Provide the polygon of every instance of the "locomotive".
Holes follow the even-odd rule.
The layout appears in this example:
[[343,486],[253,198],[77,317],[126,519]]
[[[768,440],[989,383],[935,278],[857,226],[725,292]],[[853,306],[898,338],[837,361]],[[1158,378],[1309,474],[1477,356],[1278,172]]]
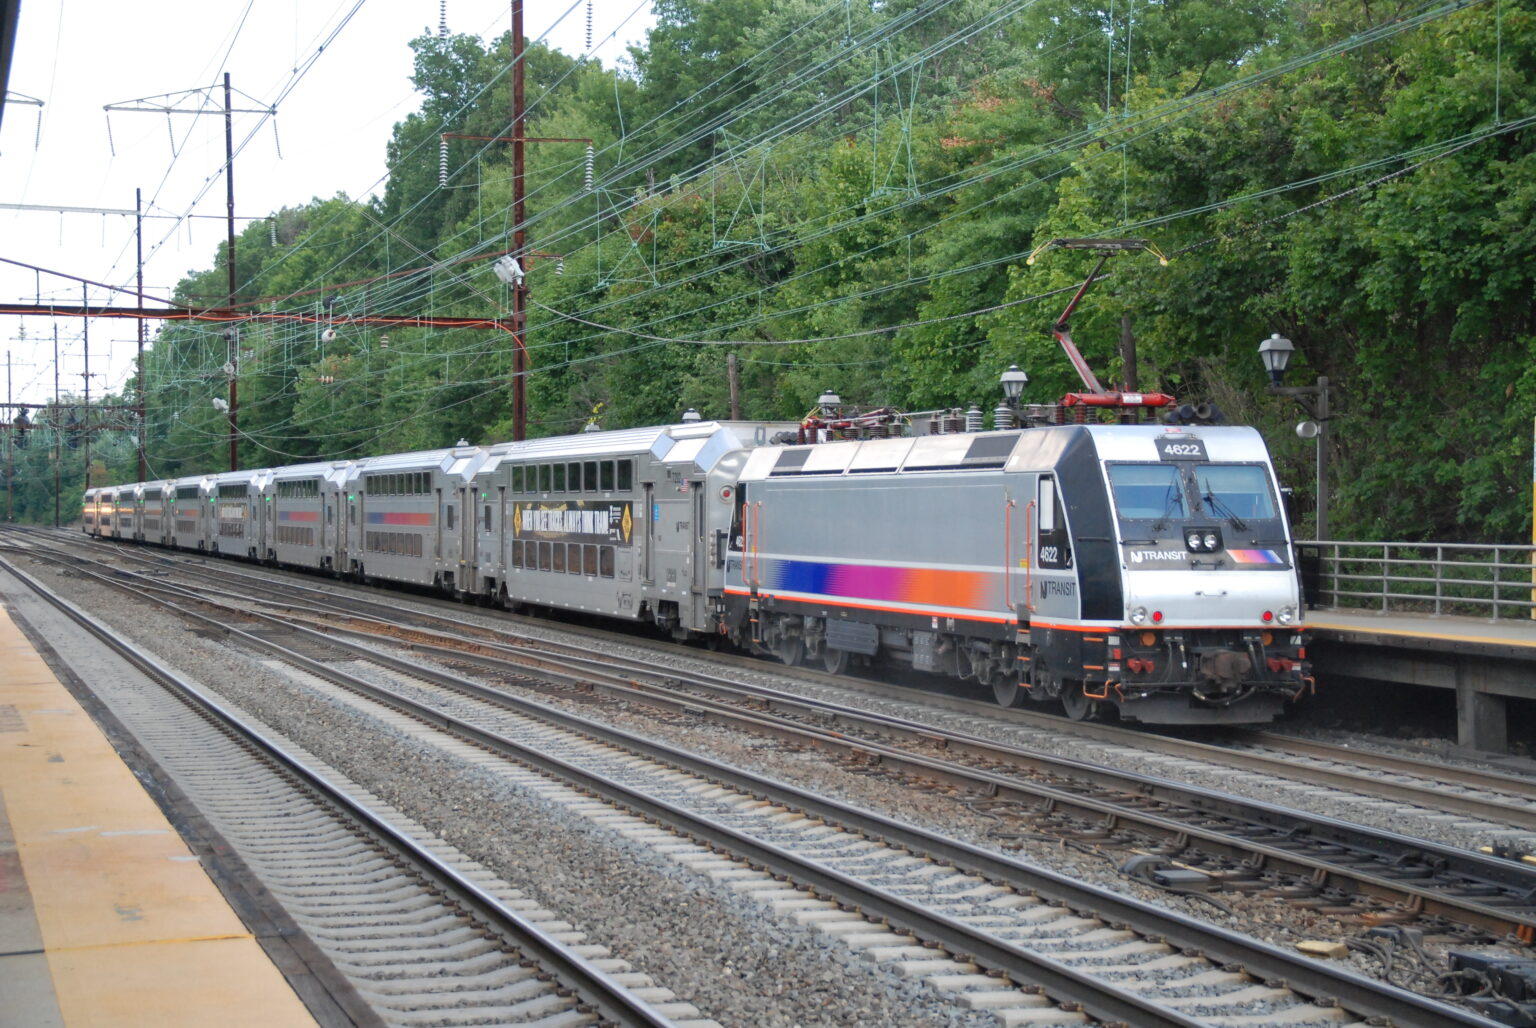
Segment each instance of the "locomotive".
[[381,583],[410,583],[510,609],[553,608],[654,624],[678,639],[724,640],[787,663],[813,662],[837,673],[854,664],[893,663],[976,682],[1004,705],[1056,700],[1076,719],[1108,713],[1150,723],[1238,723],[1270,720],[1310,684],[1293,547],[1266,447],[1253,428],[1151,424],[1035,424],[996,432],[943,431],[841,440],[824,428],[746,423],[697,422],[93,488],[84,495],[83,528],[88,534],[328,572]]

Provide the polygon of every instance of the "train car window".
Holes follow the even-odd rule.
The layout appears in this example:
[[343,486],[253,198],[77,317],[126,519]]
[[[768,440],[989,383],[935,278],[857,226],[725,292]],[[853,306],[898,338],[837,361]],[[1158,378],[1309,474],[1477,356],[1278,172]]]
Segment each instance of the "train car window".
[[356,506],[349,506],[349,515],[348,520],[349,524],[356,524],[357,519],[356,516]]
[[594,544],[586,544],[583,548],[583,571],[585,575],[596,577],[598,573],[598,547]]
[[569,544],[568,555],[568,573],[580,576],[583,572],[583,547],[581,544],[574,543]]
[[511,561],[512,567],[523,567],[523,549],[524,545],[522,541],[516,541],[512,542]]
[[582,489],[582,465],[578,462],[572,462],[567,465],[567,477],[568,487],[571,492],[580,492]]
[[1038,520],[1040,533],[1055,532],[1057,525],[1057,503],[1054,479],[1048,476],[1044,476],[1038,482]]
[[626,460],[622,460],[617,463],[618,481],[617,488],[621,491],[629,491],[633,489],[633,466],[631,462]]
[[587,492],[598,492],[598,465],[596,461],[587,461],[582,465],[583,471],[583,490]]
[[492,529],[492,508],[489,504],[483,506],[483,530],[489,533]]
[[601,462],[600,469],[600,487],[601,491],[612,491],[615,487],[615,461],[608,460]]
[[556,464],[552,466],[552,491],[559,492],[564,492],[566,489],[566,464]]
[[1122,518],[1149,520],[1186,517],[1186,510],[1178,466],[1170,464],[1111,464],[1108,470],[1116,508]]
[[551,469],[549,465],[538,465],[538,492],[550,492]]
[[326,507],[326,523],[329,525],[334,525],[334,508],[328,504]]
[[552,559],[551,550],[551,543],[542,540],[539,544],[539,570],[546,571],[551,570],[551,563]]
[[451,504],[445,506],[444,513],[445,528],[451,530],[455,527],[455,506]]
[[1195,477],[1199,495],[1211,514],[1218,517],[1257,518],[1273,518],[1277,516],[1264,467],[1256,465],[1205,465],[1195,467]]
[[599,549],[599,577],[614,578],[614,547],[602,545]]
[[552,546],[552,566],[551,570],[557,573],[564,573],[566,569],[566,544],[562,543],[554,543]]
[[524,466],[518,465],[513,467],[512,472],[512,490],[515,494],[524,492]]

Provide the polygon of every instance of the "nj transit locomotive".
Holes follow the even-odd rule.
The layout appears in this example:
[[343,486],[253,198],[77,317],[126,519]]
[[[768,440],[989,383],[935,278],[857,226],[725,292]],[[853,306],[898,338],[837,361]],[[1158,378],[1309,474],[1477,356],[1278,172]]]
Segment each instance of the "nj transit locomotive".
[[678,638],[722,639],[790,663],[813,661],[837,672],[853,661],[897,663],[978,682],[1005,705],[1059,699],[1074,718],[1115,710],[1124,718],[1161,723],[1237,723],[1269,720],[1310,684],[1292,545],[1266,448],[1252,428],[1085,424],[779,445],[779,425],[694,423],[97,488],[85,493],[85,532],[390,582],[414,583],[509,608],[557,608],[655,624]]

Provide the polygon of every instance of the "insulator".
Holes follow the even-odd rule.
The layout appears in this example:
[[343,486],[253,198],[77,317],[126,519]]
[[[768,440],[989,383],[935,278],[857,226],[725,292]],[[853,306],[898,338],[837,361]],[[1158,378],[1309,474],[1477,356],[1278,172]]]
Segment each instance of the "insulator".
[[557,260],[555,272],[557,276],[563,276],[565,272],[565,264],[563,256],[556,259]]
[[276,230],[276,217],[269,219],[269,227],[270,245],[274,248],[278,246]]
[[447,0],[440,0],[440,14],[439,37],[446,38],[448,34],[448,29],[446,16]]
[[593,144],[588,143],[586,149],[584,175],[584,188],[589,191],[593,188],[594,178],[595,152]]
[[1007,430],[1014,427],[1012,409],[1006,405],[1000,404],[993,410],[994,420],[994,430]]
[[446,187],[448,182],[448,143],[446,139],[440,139],[439,183],[440,187]]
[[944,419],[944,433],[960,433],[963,429],[964,423],[957,410],[949,412]]
[[593,44],[593,0],[588,0],[586,11],[586,51],[591,52]]
[[983,431],[983,414],[978,405],[973,404],[967,411],[965,417],[965,430],[972,433]]

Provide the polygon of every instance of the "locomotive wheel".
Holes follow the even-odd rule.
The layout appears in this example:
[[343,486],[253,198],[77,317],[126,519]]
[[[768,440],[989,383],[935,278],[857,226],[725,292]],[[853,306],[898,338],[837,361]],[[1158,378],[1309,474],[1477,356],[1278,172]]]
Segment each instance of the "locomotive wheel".
[[805,649],[803,638],[797,636],[780,640],[774,647],[773,652],[784,665],[794,666],[800,663],[804,656]]
[[829,674],[840,675],[845,673],[849,662],[849,651],[825,648],[822,654],[822,661],[825,669]]
[[1086,721],[1095,720],[1099,714],[1100,704],[1085,695],[1082,682],[1068,681],[1063,683],[1061,698],[1067,716],[1074,721]]
[[1004,708],[1023,707],[1026,703],[1029,691],[1022,686],[1016,677],[997,674],[992,677],[991,684],[995,701]]

